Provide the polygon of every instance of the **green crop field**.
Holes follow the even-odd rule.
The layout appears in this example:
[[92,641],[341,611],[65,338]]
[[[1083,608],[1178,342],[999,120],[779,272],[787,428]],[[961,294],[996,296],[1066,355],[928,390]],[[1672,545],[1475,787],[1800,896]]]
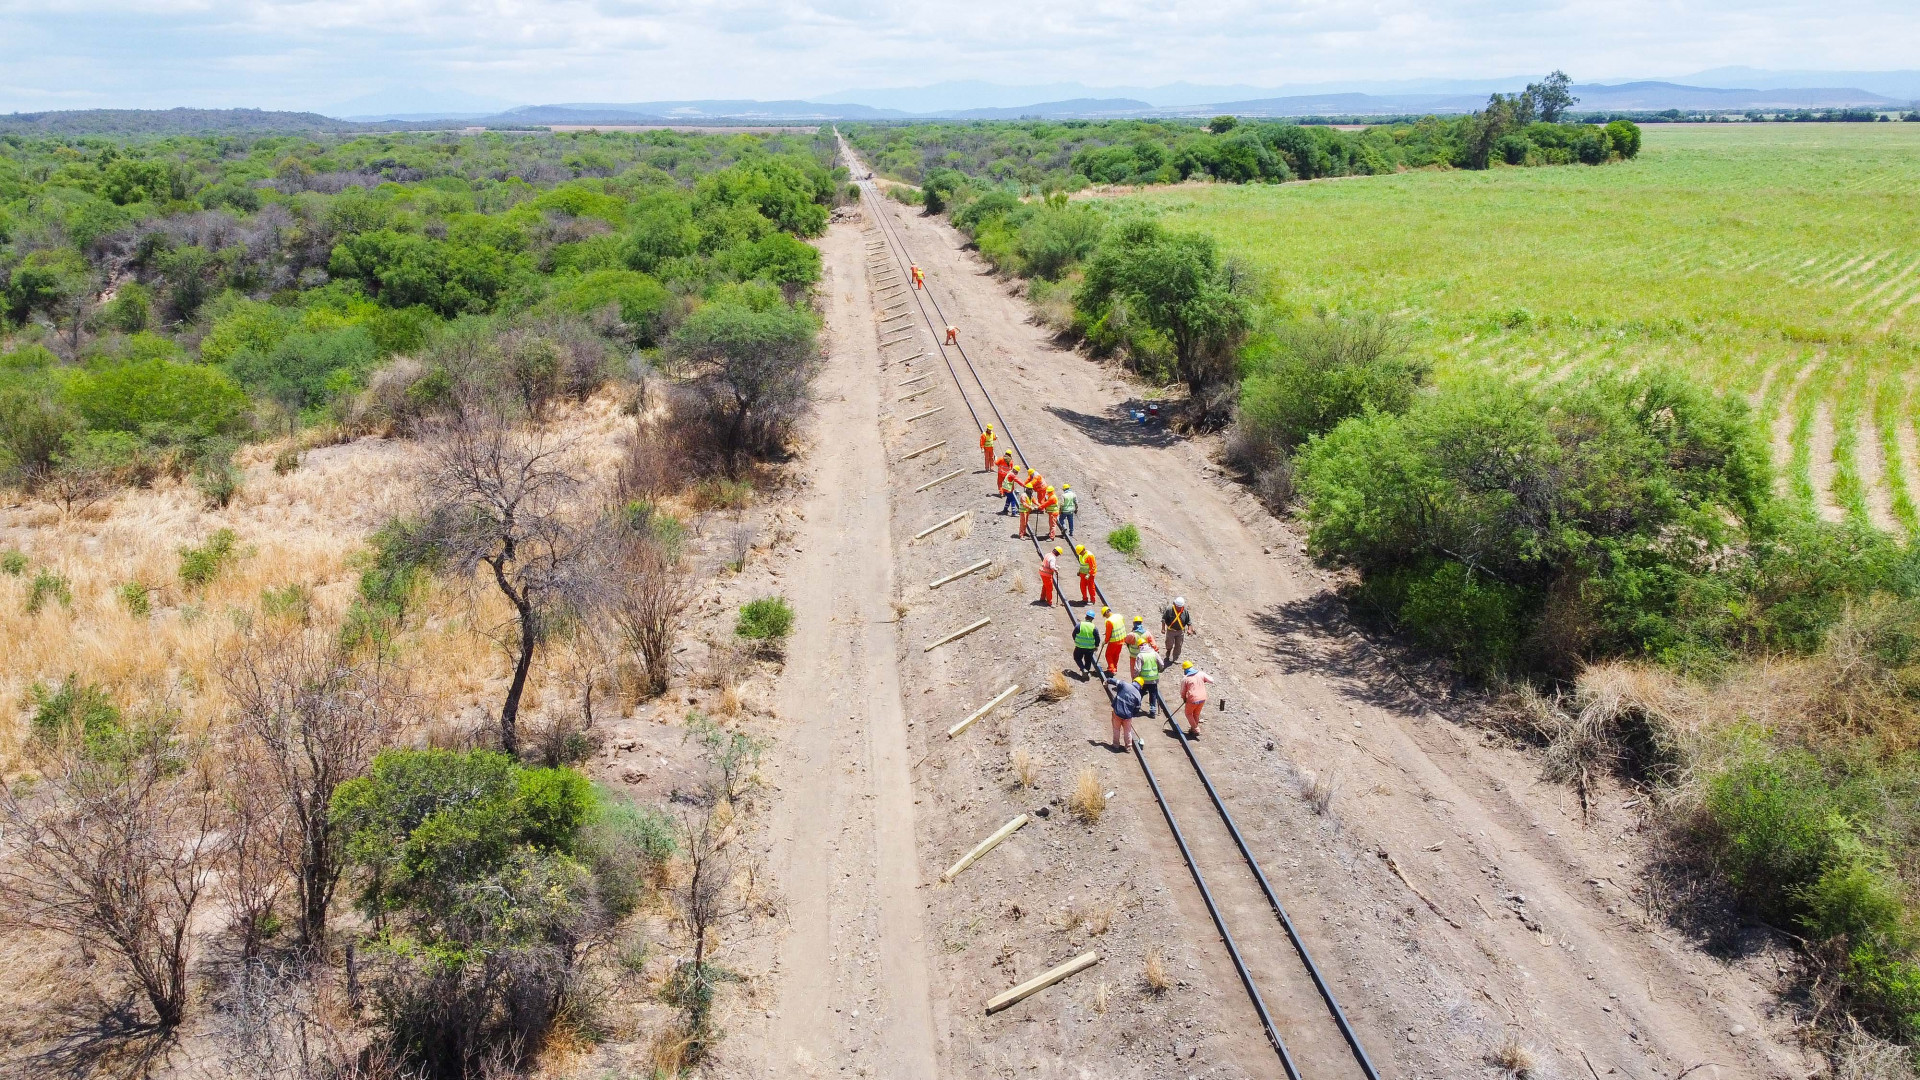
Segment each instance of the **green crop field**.
[[1920,124],[1649,125],[1640,159],[1606,166],[1407,173],[1277,186],[1186,185],[1124,197],[1159,211],[1170,226],[1204,229],[1265,276],[1266,287],[1281,306],[1395,312],[1411,324],[1415,348],[1430,355],[1442,374],[1477,368],[1548,381],[1585,369],[1676,362],[1714,384],[1747,394],[1768,424],[1786,489],[1833,519],[1851,515],[1889,529],[1920,530],[1920,457],[1913,424],[1920,407]]

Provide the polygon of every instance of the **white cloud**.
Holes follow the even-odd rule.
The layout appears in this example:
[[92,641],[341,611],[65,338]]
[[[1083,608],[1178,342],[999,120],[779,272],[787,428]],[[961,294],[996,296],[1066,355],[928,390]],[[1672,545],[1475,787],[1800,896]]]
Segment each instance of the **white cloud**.
[[706,97],[804,97],[852,84],[917,85],[952,79],[1138,86],[1173,81],[1267,85],[1318,80],[1494,77],[1564,68],[1581,80],[1646,76],[1720,66],[1864,69],[1912,66],[1920,52],[1920,20],[1911,19],[1910,0],[1842,0],[1838,3],[1645,0],[1270,0],[925,0],[911,5],[860,0],[234,0],[0,0],[0,39],[9,43],[0,79],[0,109],[83,104],[154,107],[181,104],[319,107],[393,85],[439,86],[528,102]]

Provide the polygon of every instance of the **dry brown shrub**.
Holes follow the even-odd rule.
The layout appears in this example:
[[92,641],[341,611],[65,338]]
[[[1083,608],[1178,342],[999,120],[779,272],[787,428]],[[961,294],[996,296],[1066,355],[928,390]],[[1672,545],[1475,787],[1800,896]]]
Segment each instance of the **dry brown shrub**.
[[973,519],[970,515],[957,522],[949,531],[953,540],[958,540],[971,537],[973,530]]
[[1096,1014],[1104,1014],[1108,1011],[1110,993],[1109,984],[1103,979],[1097,985],[1094,996],[1093,1009]]
[[1071,694],[1071,686],[1065,676],[1056,670],[1051,676],[1047,686],[1039,692],[1038,697],[1043,701],[1051,703],[1063,700]]
[[1074,788],[1067,801],[1068,809],[1088,825],[1097,823],[1106,808],[1107,801],[1094,768],[1083,767],[1076,777]]
[[1037,764],[1030,750],[1024,747],[1016,747],[1010,752],[1009,765],[1018,786],[1024,788],[1032,788],[1037,785],[1038,775]]
[[1093,901],[1085,905],[1082,914],[1083,922],[1090,935],[1097,936],[1104,934],[1111,928],[1113,918],[1116,912],[1116,905],[1109,901]]
[[1512,1076],[1524,1080],[1531,1075],[1535,1062],[1532,1052],[1513,1035],[1509,1033],[1500,1045],[1490,1052],[1487,1062]]
[[1156,995],[1164,992],[1171,987],[1172,981],[1166,967],[1164,955],[1160,946],[1149,946],[1145,959],[1143,973],[1145,982],[1149,990]]

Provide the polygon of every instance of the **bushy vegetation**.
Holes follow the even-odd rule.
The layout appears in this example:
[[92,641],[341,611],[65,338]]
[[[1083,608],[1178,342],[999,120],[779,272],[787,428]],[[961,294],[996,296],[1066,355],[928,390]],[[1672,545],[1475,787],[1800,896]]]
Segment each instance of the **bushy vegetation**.
[[747,640],[777,645],[788,637],[792,629],[794,612],[785,599],[776,595],[753,600],[740,608],[735,629],[737,635]]
[[[70,488],[195,475],[210,503],[223,506],[236,487],[223,460],[202,464],[234,440],[314,420],[401,429],[479,386],[535,407],[551,396],[582,393],[629,369],[620,354],[659,348],[691,313],[685,348],[704,357],[726,312],[747,309],[775,336],[788,353],[812,347],[812,324],[794,304],[819,276],[819,253],[800,239],[818,234],[843,191],[821,140],[781,136],[691,136],[658,132],[639,135],[414,135],[128,139],[9,137],[0,144],[0,482],[40,489],[58,481]],[[737,404],[722,423],[738,436],[729,453],[783,431]],[[744,282],[770,290],[702,317],[704,303]]]
[[1565,107],[1546,109],[1537,94],[1496,95],[1481,113],[1371,126],[1357,132],[1301,123],[1218,118],[1210,122],[1173,120],[947,122],[901,125],[855,124],[845,128],[849,140],[878,172],[923,186],[932,198],[928,211],[940,213],[953,186],[940,180],[945,171],[1027,192],[1056,188],[1070,191],[1093,184],[1163,184],[1203,178],[1228,183],[1258,183],[1384,173],[1437,166],[1483,170],[1496,162],[1511,165],[1599,164],[1636,156],[1640,146],[1639,128],[1625,119],[1603,125],[1559,122]]

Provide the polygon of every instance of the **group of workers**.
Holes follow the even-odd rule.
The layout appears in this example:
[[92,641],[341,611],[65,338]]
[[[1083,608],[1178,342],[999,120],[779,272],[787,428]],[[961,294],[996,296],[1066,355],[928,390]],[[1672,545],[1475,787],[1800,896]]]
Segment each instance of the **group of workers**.
[[[1132,744],[1134,718],[1164,705],[1158,687],[1163,666],[1178,663],[1181,668],[1180,696],[1189,737],[1198,737],[1210,676],[1181,655],[1187,634],[1196,631],[1184,597],[1177,597],[1161,612],[1161,633],[1167,646],[1164,660],[1141,616],[1128,620],[1102,605],[1097,618],[1092,606],[1098,601],[1096,556],[1083,545],[1073,544],[1072,548],[1079,584],[1079,603],[1088,606],[1073,633],[1075,666],[1088,677],[1101,677],[1111,690],[1113,746],[1120,749]],[[1073,537],[1077,499],[1070,484],[1062,484],[1057,492],[1035,468],[1015,466],[1011,451],[996,454],[998,438],[993,425],[986,425],[979,438],[984,469],[995,476],[996,490],[1005,500],[1000,514],[1020,517],[1018,537],[1035,536],[1034,516],[1045,514],[1048,540]],[[1059,560],[1067,553],[1064,546],[1054,546],[1040,561],[1040,603],[1051,607],[1056,593],[1071,608],[1059,581]],[[1128,678],[1117,677],[1121,651],[1128,655]],[[1104,672],[1098,654],[1104,645]]]

